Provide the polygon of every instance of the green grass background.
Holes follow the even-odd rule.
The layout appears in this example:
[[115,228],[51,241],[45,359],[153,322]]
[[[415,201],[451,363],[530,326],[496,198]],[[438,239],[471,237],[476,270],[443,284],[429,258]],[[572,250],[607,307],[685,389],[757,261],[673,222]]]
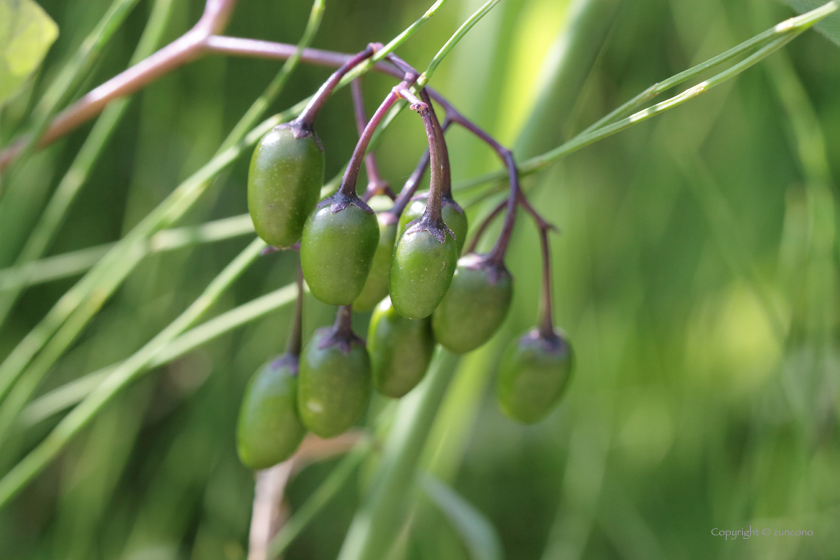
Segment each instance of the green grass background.
[[[836,182],[840,169],[840,49],[815,31],[723,87],[660,117],[577,153],[524,183],[537,206],[564,232],[552,242],[556,322],[568,332],[578,355],[575,378],[559,409],[538,426],[522,427],[500,414],[493,393],[498,358],[508,341],[535,324],[539,285],[539,243],[532,224],[520,219],[507,262],[516,279],[515,304],[505,326],[488,345],[462,359],[432,433],[422,465],[468,499],[494,524],[508,559],[840,559],[840,453],[837,408],[840,403],[840,356],[838,350]],[[150,375],[121,395],[46,472],[0,513],[0,559],[245,559],[254,478],[235,458],[234,427],[242,392],[252,371],[285,346],[290,316],[287,308],[211,343]],[[536,93],[551,67],[552,46],[565,27],[567,0],[504,0],[452,51],[431,82],[461,110],[525,158],[548,150],[652,84],[719,53],[791,15],[786,6],[763,0],[626,0],[574,107],[548,104],[532,115]],[[135,97],[50,251],[56,254],[117,240],[211,155],[279,68],[278,62],[208,57],[160,79]],[[147,257],[44,382],[41,393],[128,356],[177,316],[249,241],[243,238]],[[331,0],[314,46],[348,52],[393,37],[425,11],[425,0]],[[107,2],[41,1],[62,32],[35,81],[1,113],[0,138],[8,142],[57,71],[109,6]],[[20,173],[27,185],[25,210],[0,222],[0,264],[7,266],[90,129],[89,124],[33,158]],[[290,560],[334,558],[361,497],[368,464],[290,548]],[[241,0],[227,34],[291,42],[300,39],[310,2]],[[406,112],[394,123],[377,153],[384,178],[400,186],[423,151],[424,135],[417,117]],[[400,556],[413,559],[459,559],[471,556],[442,513],[427,507]],[[337,172],[349,157],[357,138],[348,91],[341,91],[325,108],[316,126],[327,152],[327,177]],[[218,313],[293,281],[295,255],[277,254],[257,261],[215,308]],[[463,19],[481,5],[477,0],[452,0],[398,52],[422,69]],[[4,357],[75,281],[68,279],[28,289],[0,334],[0,357]],[[242,157],[181,223],[195,224],[246,212],[245,186],[248,157]],[[148,17],[149,2],[141,1],[107,47],[83,89],[89,89],[124,69]],[[448,136],[455,182],[499,168],[491,152],[461,130]],[[16,433],[0,452],[0,471],[5,472],[57,422],[58,416]],[[273,108],[279,111],[312,93],[330,71],[301,65]],[[306,500],[336,462],[311,465],[293,480],[287,497],[292,511]],[[176,2],[166,40],[182,34],[201,15],[202,1]],[[814,531],[812,536],[764,536],[726,541],[711,530],[748,528]],[[306,331],[331,322],[333,308],[306,299]],[[369,112],[394,83],[372,74],[364,83]],[[527,146],[516,142],[528,123],[536,127]],[[356,326],[364,333],[367,317],[359,315]]]

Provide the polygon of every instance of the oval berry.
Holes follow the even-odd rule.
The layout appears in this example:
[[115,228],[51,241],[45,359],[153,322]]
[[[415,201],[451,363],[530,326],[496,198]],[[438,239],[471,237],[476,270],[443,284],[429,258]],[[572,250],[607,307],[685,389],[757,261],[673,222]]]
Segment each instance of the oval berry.
[[479,347],[489,340],[502,324],[510,307],[513,293],[513,278],[504,265],[491,264],[485,255],[470,254],[459,259],[451,284],[443,299],[434,312],[432,318],[433,331],[436,339],[442,346],[455,353],[467,353]]
[[510,418],[525,423],[535,423],[548,415],[564,393],[573,369],[573,354],[572,349],[562,332],[555,333],[552,337],[543,338],[535,328],[510,346],[502,361],[497,388],[497,395],[501,408]]
[[409,228],[398,240],[395,248],[390,271],[390,293],[393,306],[400,315],[413,319],[421,319],[430,316],[444,296],[451,282],[457,262],[458,255],[457,241],[446,232],[443,242],[426,230],[419,230],[420,224]]
[[[466,214],[463,210],[451,197],[442,196],[442,217],[444,222],[452,231],[455,236],[457,243],[458,254],[460,255],[467,237],[468,229],[468,222]],[[399,223],[398,238],[402,236],[410,222],[423,216],[426,208],[426,201],[428,197],[428,192],[414,196],[402,214]]]
[[433,356],[435,345],[430,318],[418,320],[409,319],[397,314],[389,298],[385,297],[376,308],[371,317],[368,335],[368,342],[371,361],[374,387],[382,394],[394,398],[400,398],[409,392],[422,380]]
[[314,132],[289,124],[284,124],[276,127],[263,136],[255,149],[250,163],[247,192],[249,210],[257,234],[270,245],[277,247],[290,247],[300,239],[306,219],[316,206],[324,179],[325,159],[321,145]]
[[254,470],[265,469],[286,460],[293,455],[306,434],[306,430],[299,417],[297,404],[298,360],[290,355],[285,355],[267,364],[257,371],[250,381],[245,392],[239,414],[237,428],[237,448],[241,463]]
[[317,330],[303,350],[298,383],[298,405],[303,424],[316,435],[326,438],[337,436],[351,427],[361,418],[368,406],[371,384],[371,367],[368,353],[363,342],[357,340],[338,342],[332,339],[333,328],[325,328]]
[[304,227],[300,253],[303,273],[313,296],[325,303],[335,305],[349,305],[361,294],[371,268],[379,239],[379,228],[375,214],[361,200],[355,199],[360,205],[349,203],[342,209],[334,211],[339,204],[337,196],[320,203],[307,220]]
[[389,280],[391,261],[395,245],[398,224],[393,214],[385,212],[377,216],[379,227],[379,241],[373,259],[371,269],[362,291],[353,303],[354,310],[363,311],[370,311],[388,295],[389,285]]

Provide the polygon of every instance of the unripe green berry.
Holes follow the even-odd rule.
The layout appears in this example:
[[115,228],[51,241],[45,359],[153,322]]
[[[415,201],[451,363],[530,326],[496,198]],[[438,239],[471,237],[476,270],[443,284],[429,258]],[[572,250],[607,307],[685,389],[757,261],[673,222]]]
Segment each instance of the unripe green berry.
[[427,229],[419,229],[419,225],[408,229],[397,242],[392,261],[390,275],[390,293],[393,306],[400,315],[414,319],[421,319],[430,316],[442,299],[450,285],[457,262],[458,253],[457,241],[447,232],[442,242]]
[[471,254],[460,258],[450,286],[445,296],[433,314],[432,323],[436,340],[443,346],[452,352],[460,354],[472,351],[487,342],[503,323],[511,304],[513,293],[513,278],[503,264],[492,264],[485,255]]
[[[465,212],[461,208],[452,198],[444,196],[442,199],[442,218],[444,222],[452,231],[456,238],[458,254],[460,255],[467,237],[468,231],[468,221]],[[400,216],[397,239],[402,236],[410,222],[423,216],[426,208],[426,201],[429,193],[423,193],[414,197]]]
[[398,224],[394,216],[387,212],[378,215],[379,233],[379,241],[373,259],[372,267],[362,291],[353,303],[354,310],[363,311],[370,311],[388,295],[390,268],[395,245]]
[[380,393],[393,398],[400,398],[409,392],[422,380],[433,356],[435,345],[429,318],[415,320],[406,318],[398,314],[391,303],[390,298],[385,297],[376,308],[371,317],[368,335],[368,344],[371,360],[374,386]]
[[316,206],[324,179],[325,157],[319,141],[313,131],[301,129],[293,124],[284,124],[276,127],[263,136],[255,149],[251,160],[248,177],[248,206],[257,234],[270,245],[283,248],[290,247],[300,239],[306,219]]
[[251,379],[246,389],[240,410],[237,427],[237,448],[240,459],[245,466],[255,470],[265,469],[286,460],[292,456],[306,434],[306,430],[299,417],[297,406],[297,388],[298,360],[294,356],[285,355],[263,366]]
[[301,264],[304,276],[313,296],[325,303],[335,305],[350,305],[361,293],[372,266],[379,239],[379,228],[375,214],[369,210],[352,203],[334,213],[334,198],[321,203],[306,221],[301,242]]
[[536,328],[511,344],[502,360],[497,388],[497,397],[503,412],[513,419],[525,423],[536,423],[550,413],[566,389],[573,370],[574,359],[572,349],[562,332],[556,332],[553,336],[544,338]]
[[317,331],[303,349],[301,359],[298,386],[298,402],[301,418],[305,426],[318,436],[325,438],[335,437],[346,431],[358,421],[367,409],[371,387],[371,367],[368,353],[363,342],[355,339],[348,341],[333,341],[333,328],[325,328]]

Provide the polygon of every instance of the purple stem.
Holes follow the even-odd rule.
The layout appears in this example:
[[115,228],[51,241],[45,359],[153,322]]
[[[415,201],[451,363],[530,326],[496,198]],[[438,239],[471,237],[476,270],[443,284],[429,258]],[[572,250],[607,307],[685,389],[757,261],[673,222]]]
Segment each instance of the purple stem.
[[540,228],[541,249],[543,265],[542,284],[542,294],[539,313],[540,317],[539,330],[540,336],[545,339],[551,339],[555,337],[553,322],[551,283],[551,261],[548,235],[549,233],[549,228]]
[[[366,202],[375,195],[380,194],[385,194],[389,196],[393,199],[393,194],[389,186],[381,177],[374,152],[370,151],[365,156],[364,161],[369,183],[367,188],[362,198]],[[367,124],[367,120],[361,83],[361,78],[357,78],[351,83],[354,111],[358,131],[361,137]]]
[[442,196],[452,198],[451,173],[450,162],[447,145],[444,135],[444,130],[441,126],[431,101],[429,94],[424,88],[419,93],[421,99],[428,105],[430,114],[435,131],[440,155],[442,175],[441,179],[442,185]]
[[441,149],[438,130],[435,126],[431,111],[431,107],[412,93],[406,87],[398,90],[401,96],[411,103],[411,109],[417,111],[423,120],[429,145],[430,163],[430,185],[426,208],[423,218],[428,220],[437,225],[443,224],[442,215],[442,185],[443,175]]
[[375,54],[380,45],[370,44],[362,51],[352,57],[339,67],[319,89],[305,108],[297,118],[296,121],[305,127],[311,129],[315,119],[318,113],[341,80],[348,72]]
[[407,72],[400,84],[392,89],[375,112],[365,127],[356,146],[346,169],[338,192],[349,197],[356,197],[356,185],[361,166],[368,147],[375,131],[385,117],[388,111],[400,98],[399,91],[410,87],[415,83],[419,76],[416,72]]
[[387,211],[398,217],[400,216],[417,190],[429,164],[430,158],[430,153],[427,148],[416,167],[404,185],[396,199],[393,207]]
[[474,252],[478,243],[485,232],[494,219],[508,206],[508,200],[506,199],[496,206],[480,225],[474,234],[470,242],[465,249],[464,254],[468,254]]
[[352,305],[342,305],[344,306],[339,306],[333,328],[334,332],[334,338],[339,339],[349,339],[354,337],[352,329]]
[[298,265],[297,284],[298,289],[292,331],[287,350],[288,354],[299,358],[302,347],[302,327],[303,305],[304,294],[303,285],[303,274],[299,263]]

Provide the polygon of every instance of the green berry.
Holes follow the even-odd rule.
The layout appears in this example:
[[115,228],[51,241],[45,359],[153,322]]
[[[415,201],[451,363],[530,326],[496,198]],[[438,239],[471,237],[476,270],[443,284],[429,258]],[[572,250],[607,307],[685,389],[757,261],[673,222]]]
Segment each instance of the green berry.
[[501,408],[510,418],[525,423],[535,423],[547,416],[559,400],[566,388],[572,372],[574,359],[572,349],[562,332],[557,332],[551,337],[541,337],[538,330],[534,329],[510,346],[502,361],[497,388],[497,395]]
[[[442,202],[442,217],[444,222],[452,231],[455,236],[457,243],[458,254],[460,255],[467,237],[468,229],[468,223],[466,215],[462,208],[451,197],[443,196],[441,200]],[[426,208],[426,201],[428,197],[428,193],[422,193],[413,197],[401,216],[399,222],[398,238],[402,236],[410,222],[423,216]]]
[[421,220],[412,226],[398,239],[393,256],[390,273],[390,288],[391,300],[396,311],[402,316],[414,319],[421,319],[430,316],[444,296],[451,282],[457,262],[458,255],[457,242],[449,232],[426,223]]
[[431,361],[435,345],[430,318],[416,320],[405,318],[398,314],[391,303],[390,298],[385,297],[376,308],[371,317],[368,335],[368,342],[371,359],[374,386],[381,394],[394,398],[400,398],[413,389],[422,379]]
[[301,418],[307,428],[320,437],[329,438],[339,435],[354,425],[367,410],[371,385],[371,364],[364,342],[356,338],[349,340],[335,340],[333,328],[318,329],[304,348],[301,359],[298,387],[298,401]]
[[254,470],[265,469],[292,457],[307,432],[300,419],[297,406],[298,360],[290,355],[285,355],[267,364],[257,371],[250,381],[245,392],[239,414],[237,429],[237,448],[241,463]]
[[407,228],[409,222],[413,221],[421,217],[425,212],[428,193],[423,193],[413,197],[400,216],[398,228],[398,234],[397,238],[401,237]]
[[390,267],[396,239],[397,229],[397,221],[393,214],[386,212],[378,215],[379,233],[379,241],[373,259],[373,263],[362,292],[353,303],[354,310],[363,311],[370,311],[388,295]]
[[375,214],[366,204],[357,198],[338,194],[319,204],[315,212],[310,215],[304,227],[300,253],[303,273],[312,294],[322,302],[334,305],[349,305],[361,294],[372,266],[379,239],[379,228]]
[[284,124],[276,127],[263,136],[253,153],[248,174],[248,206],[257,234],[270,245],[277,247],[290,247],[300,239],[306,219],[316,206],[324,179],[325,159],[321,145],[314,132],[291,124]]
[[503,323],[511,304],[513,292],[513,278],[503,264],[490,263],[485,255],[470,254],[459,260],[450,286],[440,304],[433,313],[432,322],[435,338],[443,346],[452,352],[460,354],[472,351],[487,342]]

